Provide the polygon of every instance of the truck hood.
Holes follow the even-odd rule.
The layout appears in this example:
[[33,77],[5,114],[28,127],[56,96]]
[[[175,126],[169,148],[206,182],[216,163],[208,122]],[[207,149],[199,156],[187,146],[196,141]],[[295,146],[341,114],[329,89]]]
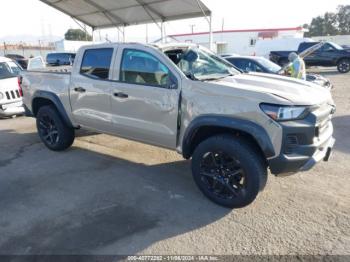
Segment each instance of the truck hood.
[[269,74],[255,73],[250,73],[248,74],[241,74],[226,78],[216,81],[217,84],[239,88],[241,89],[271,94],[287,100],[295,105],[318,105],[326,102],[334,104],[329,90],[318,85],[308,82],[287,77]]
[[10,78],[0,79],[0,92],[4,92],[9,91],[18,90],[18,82],[17,77],[12,77]]

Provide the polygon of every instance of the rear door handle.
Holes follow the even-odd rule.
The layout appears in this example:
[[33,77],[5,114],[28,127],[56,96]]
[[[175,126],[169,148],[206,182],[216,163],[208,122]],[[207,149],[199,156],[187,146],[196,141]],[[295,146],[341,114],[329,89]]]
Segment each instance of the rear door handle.
[[120,92],[118,93],[114,93],[115,98],[116,97],[125,99],[129,97],[128,94],[127,94]]
[[75,90],[73,91],[81,93],[87,92],[85,91],[87,90],[81,87],[78,87],[73,89]]

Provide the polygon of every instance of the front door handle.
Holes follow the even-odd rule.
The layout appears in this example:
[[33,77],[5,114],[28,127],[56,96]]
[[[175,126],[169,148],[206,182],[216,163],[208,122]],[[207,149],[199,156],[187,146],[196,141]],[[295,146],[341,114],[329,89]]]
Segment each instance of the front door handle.
[[75,90],[73,91],[81,93],[87,92],[85,91],[87,90],[81,87],[78,87],[73,89]]
[[127,94],[120,92],[118,93],[114,93],[115,98],[116,97],[125,99],[129,97],[128,94]]

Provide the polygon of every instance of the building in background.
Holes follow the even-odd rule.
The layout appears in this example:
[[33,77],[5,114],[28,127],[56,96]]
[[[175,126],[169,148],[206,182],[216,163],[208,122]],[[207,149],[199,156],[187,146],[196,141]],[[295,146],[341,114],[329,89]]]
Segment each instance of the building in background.
[[350,35],[337,35],[335,36],[320,36],[312,37],[314,40],[319,41],[330,41],[338,44],[339,45],[345,45],[350,46]]
[[[305,29],[301,27],[296,27],[294,28],[284,28],[262,29],[234,30],[229,30],[217,31],[213,32],[214,44],[214,49],[218,54],[235,53],[242,55],[253,55],[255,52],[255,46],[257,41],[261,39],[295,38],[304,38]],[[195,33],[172,35],[170,37],[175,39],[180,42],[186,42],[200,44],[204,46],[209,47],[209,32],[198,32],[200,33]]]
[[54,52],[55,48],[53,44],[51,43],[43,43],[39,42],[38,44],[28,43],[20,42],[22,43],[17,43],[3,42],[0,46],[0,56],[13,55],[19,55],[24,57],[27,58],[40,56],[45,57],[47,53]]

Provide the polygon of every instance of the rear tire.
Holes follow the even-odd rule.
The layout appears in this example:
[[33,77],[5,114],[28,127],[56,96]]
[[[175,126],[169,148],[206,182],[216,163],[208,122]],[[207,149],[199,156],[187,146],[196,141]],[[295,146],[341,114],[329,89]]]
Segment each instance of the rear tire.
[[75,137],[75,132],[74,128],[69,127],[62,119],[58,112],[54,106],[44,106],[39,109],[36,118],[36,123],[39,136],[42,141],[50,150],[57,151],[62,151],[67,149],[73,144]]
[[346,59],[342,59],[338,62],[337,67],[338,71],[341,73],[346,73],[350,72],[350,59],[344,58]]
[[242,139],[238,139],[230,135],[219,135],[208,139],[201,143],[195,150],[192,160],[192,174],[197,185],[204,195],[212,201],[219,205],[230,208],[241,208],[249,205],[255,200],[260,190],[264,189],[267,179],[267,167],[262,158],[253,146]]

